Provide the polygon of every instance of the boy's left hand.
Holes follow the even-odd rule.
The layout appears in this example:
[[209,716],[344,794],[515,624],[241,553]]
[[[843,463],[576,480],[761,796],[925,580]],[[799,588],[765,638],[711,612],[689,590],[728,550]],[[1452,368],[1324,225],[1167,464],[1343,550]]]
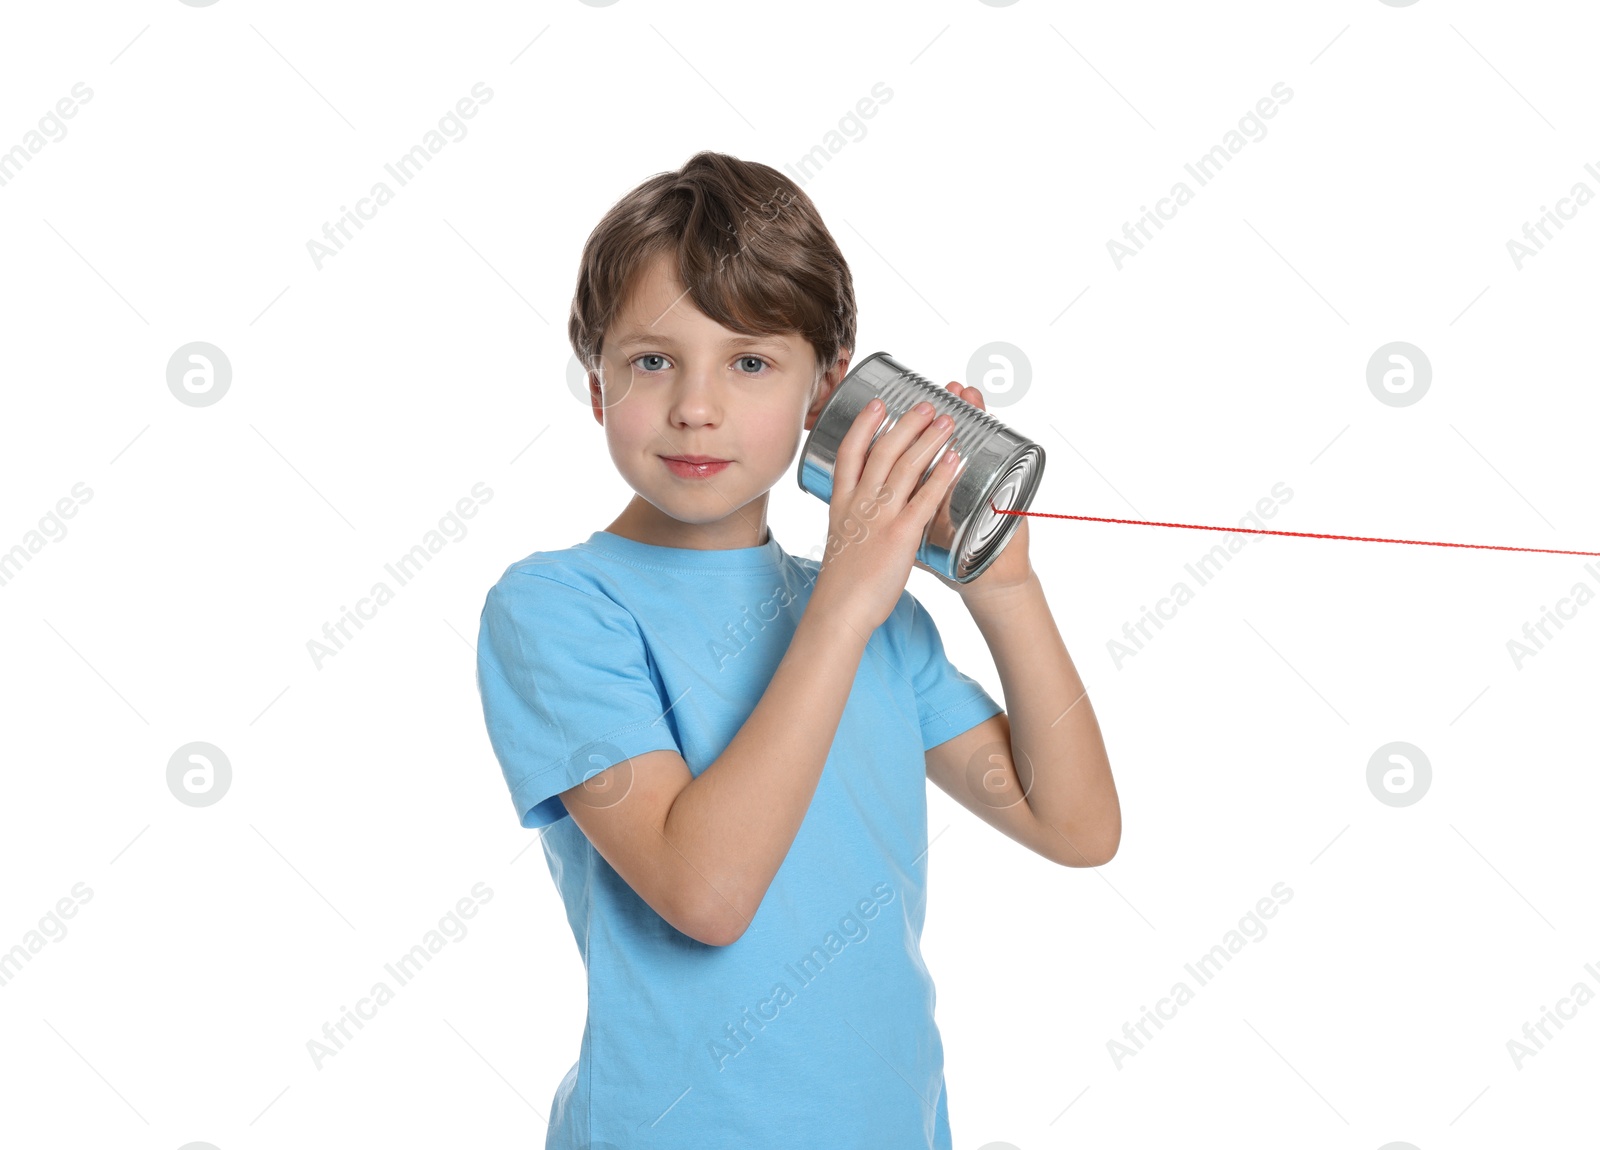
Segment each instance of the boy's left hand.
[[[936,571],[919,560],[913,560],[913,566],[929,572],[947,586],[956,590],[965,598],[983,596],[996,591],[1004,591],[1026,584],[1033,574],[1028,555],[1028,522],[1026,516],[1018,516],[1019,522],[1001,552],[981,575],[967,583],[961,584]],[[986,407],[981,390],[953,381],[946,385],[946,390],[983,411]]]

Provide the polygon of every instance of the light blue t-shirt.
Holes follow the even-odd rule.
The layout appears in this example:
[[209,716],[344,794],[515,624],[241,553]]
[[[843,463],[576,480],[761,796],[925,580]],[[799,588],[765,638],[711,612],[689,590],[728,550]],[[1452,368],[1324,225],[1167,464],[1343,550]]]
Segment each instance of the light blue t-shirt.
[[697,777],[721,755],[763,696],[806,607],[820,564],[785,553],[770,531],[764,546],[698,551],[644,544],[602,530],[568,549],[535,553],[509,567],[487,594],[478,639],[478,681],[489,736],[522,826],[537,829],[586,971],[588,1014],[578,1058],[553,1096],[547,1150],[715,1150],[722,1147],[770,1150],[948,1150],[951,1146],[934,986],[921,954],[928,847],[924,752],[1003,710],[980,685],[948,662],[934,621],[908,590],[867,644],[813,799],[790,849],[744,935],[727,947],[708,946],[678,931],[649,907],[591,845],[557,796],[607,766],[654,749],[676,749]]

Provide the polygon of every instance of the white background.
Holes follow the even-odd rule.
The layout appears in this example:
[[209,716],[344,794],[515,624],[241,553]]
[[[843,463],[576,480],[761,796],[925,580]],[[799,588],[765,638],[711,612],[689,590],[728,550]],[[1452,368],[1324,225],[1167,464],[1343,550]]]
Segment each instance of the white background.
[[[1597,206],[1588,205],[1518,270],[1505,245],[1581,180],[1600,193],[1594,26],[1587,6],[1435,2],[1122,6],[813,3],[803,9],[703,3],[398,5],[151,2],[7,5],[0,27],[0,150],[17,145],[81,81],[93,96],[0,190],[4,343],[0,551],[19,544],[79,482],[93,495],[0,589],[7,778],[0,813],[0,951],[21,945],[77,883],[93,896],[0,986],[3,1140],[31,1146],[542,1146],[551,1094],[577,1054],[584,1013],[582,968],[535,836],[519,827],[482,725],[472,654],[484,593],[510,562],[606,526],[629,498],[590,411],[567,390],[566,312],[586,234],[628,188],[708,147],[789,171],[814,146],[843,145],[803,183],[850,261],[861,311],[857,358],[885,349],[937,382],[963,377],[974,349],[1004,339],[1032,364],[1031,390],[997,415],[1049,455],[1034,511],[1231,526],[1279,481],[1293,490],[1273,529],[1593,551]],[[1224,533],[1035,518],[1032,558],[1104,730],[1126,821],[1119,855],[1099,870],[1058,869],[994,832],[930,786],[931,899],[925,951],[936,981],[956,1147],[1009,1146],[1474,1147],[1591,1145],[1600,1006],[1591,1002],[1518,1068],[1506,1044],[1581,981],[1600,992],[1592,712],[1600,606],[1588,605],[1518,668],[1506,644],[1590,574],[1577,556],[1257,536],[1204,588],[1185,573]],[[319,670],[305,645],[481,481],[494,492],[461,536]],[[319,271],[306,245],[480,81],[494,96],[431,164]],[[306,1047],[479,882],[494,893],[460,937],[319,1070]],[[1294,892],[1268,927],[1120,1068],[1107,1046],[1279,882]],[[935,613],[953,661],[1002,698],[993,662],[956,596],[919,571],[909,586]],[[192,408],[167,389],[168,358],[195,339],[223,349],[234,375],[220,403]],[[1417,404],[1390,407],[1367,388],[1368,357],[1395,339],[1425,351],[1433,385]],[[1368,758],[1392,740],[1424,751],[1434,779],[1419,803],[1392,808],[1367,789]],[[167,789],[168,758],[194,740],[221,748],[234,774],[221,801],[195,809]],[[1184,172],[1281,81],[1294,97],[1206,187]],[[769,522],[793,554],[822,543],[827,508],[788,482],[776,487]],[[1182,178],[1196,196],[1119,271],[1105,245]],[[1196,597],[1119,669],[1106,644],[1182,579]],[[893,92],[862,132],[842,119],[880,81]]]

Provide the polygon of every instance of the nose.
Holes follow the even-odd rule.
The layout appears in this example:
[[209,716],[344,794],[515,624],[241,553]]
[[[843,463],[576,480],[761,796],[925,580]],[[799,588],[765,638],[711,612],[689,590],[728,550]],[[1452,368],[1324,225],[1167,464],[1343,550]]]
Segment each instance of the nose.
[[700,426],[719,422],[722,411],[723,401],[721,391],[723,385],[714,366],[707,363],[694,363],[680,370],[673,381],[668,416],[673,425]]

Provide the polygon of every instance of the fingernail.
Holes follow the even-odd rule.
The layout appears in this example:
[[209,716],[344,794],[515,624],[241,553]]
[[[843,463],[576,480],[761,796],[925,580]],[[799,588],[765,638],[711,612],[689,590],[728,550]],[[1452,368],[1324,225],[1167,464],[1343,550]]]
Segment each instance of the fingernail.
[[934,410],[931,404],[925,401],[917,404],[914,410],[920,414],[929,414]]

